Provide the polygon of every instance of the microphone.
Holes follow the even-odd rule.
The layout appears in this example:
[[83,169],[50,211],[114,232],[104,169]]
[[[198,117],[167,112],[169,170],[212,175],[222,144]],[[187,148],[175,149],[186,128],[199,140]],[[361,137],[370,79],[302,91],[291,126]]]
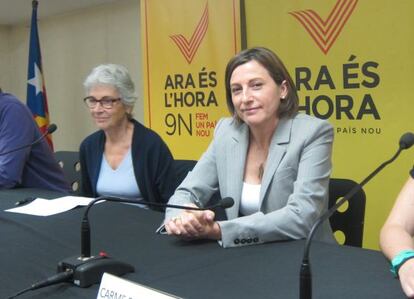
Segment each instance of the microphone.
[[406,132],[408,133],[403,134],[403,136],[401,137],[399,142],[400,148],[407,149],[411,147],[414,143],[414,134],[410,132]]
[[399,149],[392,158],[388,160],[383,163],[364,179],[361,183],[356,185],[342,198],[334,205],[329,209],[314,223],[306,240],[302,262],[300,272],[300,299],[312,299],[312,276],[310,267],[309,256],[309,252],[311,244],[312,239],[318,227],[326,220],[331,217],[334,212],[347,201],[351,199],[357,192],[361,190],[363,186],[367,183],[375,176],[386,166],[394,161],[400,154],[402,150],[409,149],[414,143],[414,133],[408,132],[401,136],[399,143]]
[[53,133],[57,130],[57,126],[54,124],[50,124],[47,128],[47,129],[39,138],[32,142],[32,143],[17,147],[17,148],[12,149],[5,152],[0,153],[0,157],[2,155],[4,155],[20,150],[25,148],[30,147],[38,143],[48,135]]
[[90,236],[91,232],[88,216],[89,211],[95,203],[102,201],[106,201],[124,203],[128,203],[141,204],[152,207],[160,207],[193,210],[207,210],[219,207],[226,208],[232,207],[235,201],[231,198],[224,198],[216,204],[206,207],[192,207],[139,200],[120,198],[108,196],[101,196],[91,201],[88,205],[84,213],[81,225],[81,255],[79,256],[71,257],[58,263],[57,273],[72,271],[74,276],[69,278],[76,285],[83,288],[88,287],[99,282],[104,272],[110,273],[119,276],[135,271],[133,266],[123,262],[115,260],[109,257],[105,253],[101,253],[97,256],[91,256],[91,240]]
[[172,208],[181,209],[202,211],[203,210],[211,210],[215,208],[223,208],[225,209],[234,206],[234,201],[232,198],[228,197],[222,199],[217,203],[213,205],[206,207],[193,207],[162,203],[144,201],[142,200],[138,200],[121,198],[108,196],[102,196],[95,199],[89,203],[85,210],[81,225],[81,257],[84,258],[90,257],[91,253],[90,236],[90,228],[88,216],[89,211],[92,206],[97,202],[106,200],[106,201],[126,203],[142,204],[147,206],[167,208]]
[[54,133],[57,129],[57,128],[56,124],[53,124],[53,123],[49,125],[46,131],[47,133],[46,135]]

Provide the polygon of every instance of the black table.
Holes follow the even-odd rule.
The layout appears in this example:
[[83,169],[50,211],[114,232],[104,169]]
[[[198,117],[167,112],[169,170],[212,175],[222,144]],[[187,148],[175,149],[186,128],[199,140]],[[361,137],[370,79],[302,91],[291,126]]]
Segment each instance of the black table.
[[[136,269],[135,273],[126,274],[124,278],[186,298],[299,298],[299,271],[304,245],[303,241],[276,242],[267,244],[237,248],[223,249],[216,242],[208,241],[184,242],[172,237],[155,234],[155,230],[163,219],[163,214],[131,205],[106,202],[93,207],[89,214],[92,231],[92,251],[96,253],[103,250],[113,257],[132,264]],[[42,217],[3,212],[4,210],[13,207],[15,202],[29,195],[50,198],[57,197],[58,193],[36,190],[0,191],[0,233],[1,237],[0,250],[0,298],[7,297],[24,288],[55,273],[58,262],[65,258],[80,255],[80,222],[85,208],[79,208],[63,213],[47,217]],[[393,278],[388,269],[388,263],[380,252],[344,246],[338,246],[314,242],[310,255],[313,274],[313,298],[362,298],[405,298],[400,288],[399,281]],[[88,288],[78,288],[68,282],[23,294],[20,298],[96,298],[99,285]]]

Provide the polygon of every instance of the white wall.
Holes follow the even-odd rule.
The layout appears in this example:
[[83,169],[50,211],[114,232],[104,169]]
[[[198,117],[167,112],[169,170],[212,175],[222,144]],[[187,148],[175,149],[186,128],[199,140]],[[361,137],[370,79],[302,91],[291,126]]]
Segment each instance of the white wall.
[[[39,32],[43,63],[43,69],[48,99],[50,118],[52,122],[57,124],[58,129],[53,135],[55,150],[77,150],[81,141],[88,135],[96,129],[82,100],[85,95],[83,89],[82,82],[93,67],[102,63],[116,63],[125,65],[129,70],[135,83],[138,95],[142,100],[141,83],[140,8],[138,0],[119,0],[114,3],[107,4],[62,15],[45,18],[38,21]],[[3,89],[16,95],[25,103],[26,97],[26,83],[30,24],[22,24],[8,28],[0,27],[0,40],[6,40],[6,44],[0,43],[0,81]],[[139,100],[134,110],[134,115],[138,120],[143,121],[143,102]],[[41,10],[41,2],[38,9]]]

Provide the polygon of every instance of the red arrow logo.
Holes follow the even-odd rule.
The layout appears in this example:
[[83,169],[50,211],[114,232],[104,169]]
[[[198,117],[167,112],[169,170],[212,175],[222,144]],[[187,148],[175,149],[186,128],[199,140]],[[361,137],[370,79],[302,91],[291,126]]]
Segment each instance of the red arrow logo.
[[208,6],[207,3],[202,16],[189,41],[181,34],[173,35],[169,37],[175,42],[175,43],[190,65],[205,35],[208,27]]
[[306,10],[289,12],[293,16],[300,22],[325,55],[328,52],[332,46],[357,5],[358,0],[338,0],[327,18],[323,20],[318,13],[313,10],[309,9]]

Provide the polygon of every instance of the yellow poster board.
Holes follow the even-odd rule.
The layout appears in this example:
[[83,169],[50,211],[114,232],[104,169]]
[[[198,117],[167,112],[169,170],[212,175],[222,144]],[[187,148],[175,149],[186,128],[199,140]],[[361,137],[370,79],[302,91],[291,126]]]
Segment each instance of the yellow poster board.
[[[400,136],[407,131],[414,132],[414,101],[411,88],[414,81],[414,1],[408,0],[391,1],[385,0],[372,1],[352,0],[245,0],[248,46],[265,46],[275,51],[286,64],[299,89],[301,111],[321,118],[328,119],[335,128],[332,177],[351,179],[360,182],[381,163],[390,158],[397,150]],[[367,197],[364,236],[364,247],[377,249],[380,230],[400,189],[407,178],[414,161],[414,149],[402,153],[397,161],[383,170],[380,174],[364,187]]]
[[201,155],[206,149],[212,138],[216,122],[222,117],[228,115],[225,97],[224,78],[224,70],[229,59],[236,53],[240,51],[240,22],[239,1],[233,0],[143,0],[141,4],[142,34],[144,49],[144,68],[145,80],[144,84],[145,96],[145,124],[159,134],[168,145],[176,159],[199,159]]

